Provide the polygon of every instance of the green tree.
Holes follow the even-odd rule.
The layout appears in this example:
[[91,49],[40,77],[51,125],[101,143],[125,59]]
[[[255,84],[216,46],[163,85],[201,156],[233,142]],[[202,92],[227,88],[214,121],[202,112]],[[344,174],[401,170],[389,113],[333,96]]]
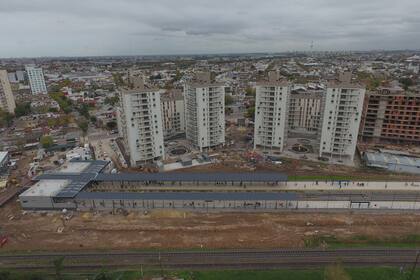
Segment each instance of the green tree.
[[64,257],[59,257],[53,261],[55,272],[55,278],[58,280],[59,280],[63,279],[62,272],[62,271],[64,267],[63,262],[64,264]]
[[78,110],[81,115],[87,119],[90,119],[89,108],[90,107],[86,104],[82,104],[79,108]]
[[8,271],[0,271],[0,280],[7,280],[12,279],[11,277],[11,273]]
[[12,125],[13,121],[14,115],[8,112],[4,111],[0,109],[0,126],[3,127],[5,126],[10,127]]
[[70,100],[62,93],[61,92],[57,92],[55,93],[51,93],[49,94],[51,98],[57,102],[62,110],[66,113],[70,113],[72,110],[71,105],[72,107],[72,104]]
[[53,138],[49,135],[45,135],[40,138],[40,142],[43,148],[47,148],[51,147],[54,143]]
[[80,128],[83,132],[85,134],[86,134],[88,129],[88,122],[86,120],[82,120],[78,122],[79,129]]
[[95,124],[97,121],[97,117],[95,116],[91,116],[90,119],[91,123]]
[[246,96],[254,96],[255,98],[256,93],[256,89],[251,87],[247,87],[245,90]]
[[229,105],[233,104],[234,101],[232,96],[230,95],[225,95],[225,105]]
[[179,81],[182,77],[183,76],[181,72],[177,69],[175,75],[174,79],[173,77],[173,82]]
[[118,103],[119,99],[119,97],[117,96],[113,96],[115,97],[106,97],[104,101],[105,104],[113,106]]
[[414,83],[412,79],[408,78],[402,78],[398,81],[403,85],[404,90],[408,90],[410,86],[414,85]]
[[252,107],[248,108],[246,114],[244,115],[248,118],[253,119],[255,118],[255,107]]
[[112,130],[116,128],[117,127],[117,123],[114,121],[110,121],[106,123],[106,127],[110,130]]
[[124,85],[124,81],[122,77],[122,74],[120,73],[114,73],[112,74],[114,82],[117,86],[122,86]]
[[18,117],[29,115],[31,112],[31,106],[29,102],[25,102],[27,103],[20,103],[16,104],[15,112],[15,116]]

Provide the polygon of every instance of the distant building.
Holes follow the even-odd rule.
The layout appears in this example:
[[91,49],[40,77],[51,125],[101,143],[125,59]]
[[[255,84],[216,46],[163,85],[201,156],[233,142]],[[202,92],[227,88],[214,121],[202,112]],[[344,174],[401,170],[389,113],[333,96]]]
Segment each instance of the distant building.
[[10,155],[8,151],[0,151],[0,172],[1,174],[8,169],[8,165],[10,160]]
[[185,121],[184,98],[181,90],[172,89],[165,92],[161,94],[161,106],[163,129],[164,137],[168,138],[176,135],[185,133]]
[[420,94],[413,93],[404,91],[401,87],[394,87],[381,87],[376,90],[367,93],[365,99],[362,122],[360,133],[363,140],[367,141],[378,142],[411,143],[420,143]]
[[224,110],[225,94],[224,85],[211,80],[210,72],[198,73],[193,80],[188,82],[184,86],[185,113],[186,131],[186,138],[195,146],[201,150],[225,144],[225,114]]
[[19,70],[15,72],[9,72],[8,75],[9,81],[12,83],[16,83],[23,82],[25,79],[25,72],[20,70]]
[[288,115],[289,101],[291,86],[288,82],[280,78],[279,72],[269,72],[268,80],[257,83],[256,90],[255,120],[254,131],[254,148],[273,154],[277,154],[282,152],[287,136]]
[[0,108],[5,111],[10,112],[8,113],[14,114],[15,109],[16,105],[15,104],[15,100],[11,87],[8,77],[7,71],[5,70],[0,70]]
[[362,115],[362,111],[365,93],[365,89],[360,85],[351,82],[351,73],[341,73],[337,81],[333,81],[328,84],[324,104],[322,125],[320,147],[319,155],[322,157],[333,158],[340,160],[348,160],[353,161],[357,142],[360,123]]
[[126,149],[129,153],[131,166],[140,166],[144,164],[155,160],[164,159],[164,151],[163,130],[160,94],[159,89],[150,88],[145,85],[142,78],[131,76],[129,82],[131,86],[120,89],[120,106],[117,112],[117,116],[119,132],[123,139]]
[[42,68],[38,68],[32,65],[27,65],[25,68],[29,82],[32,94],[48,94],[46,85]]

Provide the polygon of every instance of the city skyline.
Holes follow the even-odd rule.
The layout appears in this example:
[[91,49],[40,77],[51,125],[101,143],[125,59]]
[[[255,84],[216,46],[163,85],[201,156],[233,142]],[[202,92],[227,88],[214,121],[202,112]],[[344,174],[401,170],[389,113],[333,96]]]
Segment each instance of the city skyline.
[[262,4],[251,1],[231,1],[227,2],[215,1],[208,3],[204,1],[121,1],[117,3],[109,1],[70,2],[58,1],[15,1],[11,3],[1,0],[2,6],[0,22],[6,31],[7,38],[0,46],[0,57],[98,56],[131,55],[199,54],[307,51],[374,50],[418,49],[420,42],[420,21],[417,16],[420,10],[416,1],[403,0],[396,5],[393,1],[354,1],[346,3],[338,3],[328,0],[306,1],[266,1]]

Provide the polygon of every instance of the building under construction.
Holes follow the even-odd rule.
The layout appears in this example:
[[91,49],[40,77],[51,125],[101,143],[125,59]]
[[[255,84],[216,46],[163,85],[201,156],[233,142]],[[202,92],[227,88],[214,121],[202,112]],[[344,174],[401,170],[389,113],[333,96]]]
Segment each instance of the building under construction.
[[411,92],[407,92],[397,86],[392,87],[382,87],[370,92],[366,94],[365,99],[360,134],[365,141],[379,142],[384,141],[398,143],[420,143],[420,94]]

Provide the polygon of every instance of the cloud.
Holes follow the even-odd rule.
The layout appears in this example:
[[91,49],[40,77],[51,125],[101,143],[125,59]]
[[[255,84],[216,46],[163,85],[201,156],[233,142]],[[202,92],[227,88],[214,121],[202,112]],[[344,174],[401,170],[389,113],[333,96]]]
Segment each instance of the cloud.
[[0,57],[33,56],[50,56],[166,54],[246,52],[308,50],[311,40],[315,41],[315,49],[323,50],[362,49],[397,49],[420,48],[420,3],[416,0],[401,0],[397,2],[389,0],[358,0],[348,1],[326,0],[231,0],[227,1],[187,0],[74,0],[70,1],[58,0],[0,0],[0,24],[5,35],[0,43]]

